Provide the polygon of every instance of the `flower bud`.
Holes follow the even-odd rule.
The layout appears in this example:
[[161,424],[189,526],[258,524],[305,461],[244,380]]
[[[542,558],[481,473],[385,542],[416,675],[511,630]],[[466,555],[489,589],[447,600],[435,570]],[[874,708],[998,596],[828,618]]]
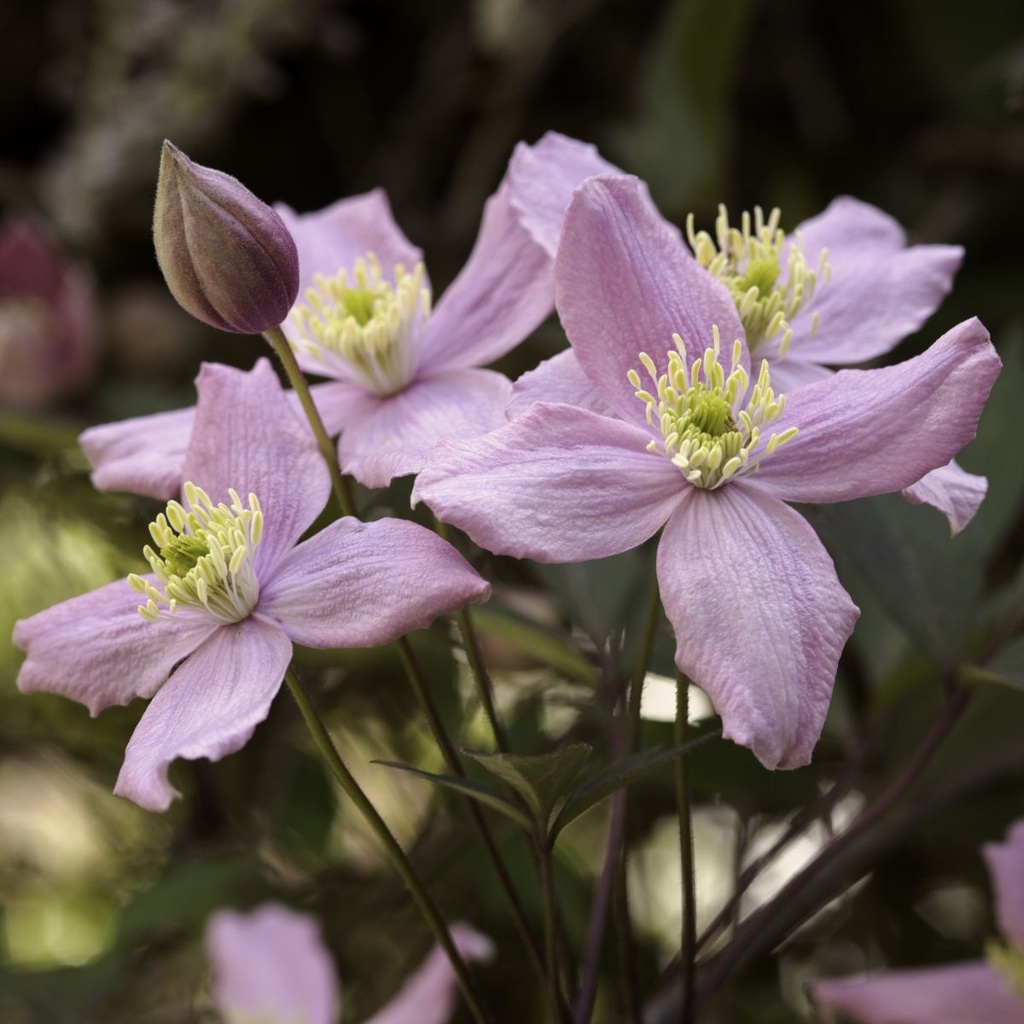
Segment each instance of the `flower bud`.
[[281,217],[231,175],[196,164],[169,142],[163,144],[153,226],[157,259],[171,293],[186,311],[207,324],[232,333],[260,333],[278,325],[286,318],[299,290],[299,261],[295,244]]

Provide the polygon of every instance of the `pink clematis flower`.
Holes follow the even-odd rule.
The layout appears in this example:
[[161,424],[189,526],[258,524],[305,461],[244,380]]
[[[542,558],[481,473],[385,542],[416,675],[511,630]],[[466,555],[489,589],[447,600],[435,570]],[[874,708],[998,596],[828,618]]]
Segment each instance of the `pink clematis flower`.
[[0,405],[37,409],[87,384],[96,359],[96,320],[92,284],[85,270],[62,255],[46,231],[33,220],[10,220],[0,230]]
[[140,697],[152,698],[129,743],[114,791],[151,810],[165,810],[176,793],[167,778],[169,764],[178,757],[216,760],[242,747],[266,715],[291,659],[293,642],[319,648],[372,646],[386,643],[452,609],[486,597],[490,588],[449,545],[414,523],[386,519],[368,524],[344,517],[302,543],[296,543],[324,508],[330,488],[327,470],[304,423],[294,414],[269,363],[262,359],[250,374],[207,364],[198,379],[199,401],[185,467],[184,503],[172,502],[151,528],[154,545],[145,551],[153,572],[115,582],[16,623],[13,642],[28,653],[17,680],[22,692],[52,691],[83,703],[93,712]]
[[[849,197],[837,197],[822,214],[802,223],[789,237],[779,228],[778,210],[765,219],[760,211],[732,226],[723,206],[713,234],[695,231],[692,221],[687,225],[689,244],[701,266],[725,283],[738,306],[748,348],[755,359],[768,359],[775,389],[786,393],[829,376],[833,367],[861,363],[887,352],[924,323],[948,293],[964,252],[959,246],[934,245],[907,246],[905,233],[895,220],[873,206]],[[902,491],[911,502],[932,504],[946,515],[954,534],[968,524],[985,496],[988,481],[953,464],[935,470]],[[550,400],[552,386],[574,403],[592,408],[600,401],[569,350],[519,379],[509,410],[514,416],[535,400]],[[659,216],[651,203],[651,216]]]
[[663,602],[677,637],[676,665],[707,691],[723,721],[725,735],[750,748],[769,769],[807,764],[825,718],[839,656],[859,613],[837,579],[833,564],[811,527],[784,502],[830,502],[898,490],[950,459],[970,438],[1001,364],[980,322],[968,321],[948,333],[923,354],[895,367],[867,371],[845,370],[784,397],[775,395],[766,363],[748,374],[737,308],[725,286],[702,269],[651,207],[642,183],[626,176],[593,177],[578,188],[569,206],[556,262],[557,307],[581,372],[599,399],[600,409],[564,404],[554,381],[549,402],[536,402],[507,425],[477,440],[440,442],[417,481],[412,495],[492,552],[564,563],[607,556],[640,544],[664,526],[656,564]]
[[[334,379],[317,399],[328,430],[341,433],[338,457],[343,468],[366,486],[385,486],[395,477],[420,471],[433,444],[441,437],[475,437],[502,424],[512,385],[502,374],[480,368],[513,349],[553,311],[554,291],[551,254],[537,239],[538,232],[556,230],[573,185],[585,177],[611,168],[592,147],[552,133],[532,147],[519,143],[498,191],[487,201],[478,238],[468,262],[434,307],[421,255],[396,226],[384,194],[379,191],[341,201],[316,213],[299,216],[283,205],[277,208],[298,244],[302,285],[296,306],[283,328],[305,371]],[[524,206],[524,195],[539,175],[556,180],[555,200],[542,210]]]
[[[226,1024],[337,1024],[342,1004],[333,963],[323,943],[315,919],[276,903],[267,903],[247,914],[219,910],[207,924],[206,945],[215,976],[212,1000]],[[365,1024],[446,1024],[454,1010],[457,996],[457,979],[443,951],[436,947],[396,996]],[[451,926],[452,939],[462,956],[473,961],[491,959],[494,951],[491,941],[464,923]]]
[[[314,398],[330,433],[342,433],[339,449],[341,467],[367,486],[383,486],[396,476],[420,471],[433,444],[442,436],[473,437],[502,425],[512,386],[502,374],[480,368],[511,350],[553,311],[552,263],[564,210],[574,187],[587,176],[615,170],[592,146],[549,132],[535,146],[517,145],[499,191],[487,201],[479,236],[469,261],[433,309],[421,252],[401,233],[382,190],[344,199],[316,213],[299,215],[281,203],[276,208],[298,245],[301,279],[300,295],[290,317],[282,326],[305,371],[334,379],[313,387]],[[193,408],[91,427],[79,439],[93,470],[92,481],[100,490],[124,490],[166,499],[180,490],[182,459],[192,430]]]
[[1012,826],[1004,843],[987,845],[982,849],[993,881],[997,919],[1007,945],[992,944],[987,960],[934,968],[877,972],[860,978],[818,981],[810,987],[815,1002],[867,1024],[1019,1024],[1024,1020],[1024,820]]

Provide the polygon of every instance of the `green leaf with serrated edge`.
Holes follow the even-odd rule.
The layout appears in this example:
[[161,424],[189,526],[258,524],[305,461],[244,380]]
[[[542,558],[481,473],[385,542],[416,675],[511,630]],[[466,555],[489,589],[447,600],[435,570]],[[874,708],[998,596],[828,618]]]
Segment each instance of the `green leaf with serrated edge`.
[[482,754],[466,751],[467,755],[514,790],[532,810],[535,820],[546,826],[552,812],[558,803],[567,796],[572,785],[592,749],[587,743],[576,743],[554,752],[540,755],[519,755],[506,753]]
[[509,611],[486,608],[474,608],[469,612],[472,623],[482,633],[494,635],[566,676],[593,686],[597,685],[599,678],[597,670],[582,654],[570,647],[553,632]]
[[620,760],[599,771],[584,782],[569,796],[551,827],[550,834],[552,839],[567,825],[593,806],[619,789],[631,783],[647,772],[659,766],[672,761],[720,734],[721,730],[717,729],[683,745],[663,750],[646,751]]
[[532,833],[534,827],[529,808],[501,791],[463,777],[428,772],[403,763],[375,759],[372,763],[408,772],[431,782],[460,793],[465,796],[483,803],[504,814]]

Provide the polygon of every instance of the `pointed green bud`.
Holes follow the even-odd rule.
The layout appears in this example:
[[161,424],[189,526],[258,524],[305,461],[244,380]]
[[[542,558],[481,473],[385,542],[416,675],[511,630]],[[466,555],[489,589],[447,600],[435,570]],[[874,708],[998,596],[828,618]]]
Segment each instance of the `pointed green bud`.
[[197,319],[227,332],[257,334],[279,325],[286,317],[299,291],[299,263],[296,245],[280,216],[230,175],[195,163],[168,141],[163,144],[153,223],[157,259],[169,288],[177,301]]

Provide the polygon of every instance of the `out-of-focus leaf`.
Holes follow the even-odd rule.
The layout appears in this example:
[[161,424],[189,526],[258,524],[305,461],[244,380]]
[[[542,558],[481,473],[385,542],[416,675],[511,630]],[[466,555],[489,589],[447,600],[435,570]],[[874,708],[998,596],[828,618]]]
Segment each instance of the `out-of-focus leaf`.
[[654,573],[654,546],[647,545],[608,558],[560,565],[537,564],[536,571],[541,578],[561,600],[574,621],[580,625],[597,646],[602,646],[612,630],[625,625],[639,611],[644,613],[646,605],[643,596],[649,591]]
[[[99,1013],[121,979],[126,966],[124,958],[115,952],[85,966],[45,972],[0,972],[0,1019],[7,1020],[3,1013],[5,1005],[23,1006],[32,1013],[32,1020],[52,1024],[92,1024],[99,1019]],[[25,1018],[14,1016],[15,1021]]]
[[546,828],[551,814],[560,801],[567,797],[570,789],[592,749],[589,744],[575,743],[553,752],[539,755],[519,755],[507,753],[489,754],[468,753],[471,757],[489,772],[503,781],[517,793],[531,810],[535,820]]
[[645,179],[664,212],[687,213],[698,196],[720,187],[720,170],[727,141],[729,103],[740,53],[750,16],[757,6],[750,0],[676,0],[669,10],[662,30],[655,34],[655,43],[645,62],[646,71],[641,88],[641,113],[636,123],[619,131],[616,150],[628,156],[627,167]]
[[969,676],[968,681],[1001,683],[1015,689],[1024,690],[1024,636],[1020,636],[999,651],[984,669],[973,671]]
[[932,509],[911,505],[895,494],[805,509],[806,515],[821,535],[836,563],[839,576],[856,601],[859,591],[868,591],[920,649],[942,668],[955,667],[973,623],[980,592],[982,570],[980,552],[982,537],[973,524],[952,539],[945,519]]
[[686,753],[719,735],[721,731],[713,731],[682,745],[665,750],[649,750],[620,760],[599,771],[588,779],[569,796],[551,827],[550,834],[554,837],[567,825],[606,797],[631,783],[649,771],[674,760],[679,756]]
[[374,760],[373,763],[411,773],[434,783],[460,793],[465,796],[483,803],[500,812],[515,821],[528,831],[532,831],[533,825],[529,810],[525,805],[497,789],[464,777],[428,772],[403,763],[383,760]]
[[596,686],[598,681],[598,673],[594,666],[578,651],[569,646],[554,633],[509,611],[486,608],[472,608],[469,615],[473,623],[481,632],[493,634],[570,678]]

